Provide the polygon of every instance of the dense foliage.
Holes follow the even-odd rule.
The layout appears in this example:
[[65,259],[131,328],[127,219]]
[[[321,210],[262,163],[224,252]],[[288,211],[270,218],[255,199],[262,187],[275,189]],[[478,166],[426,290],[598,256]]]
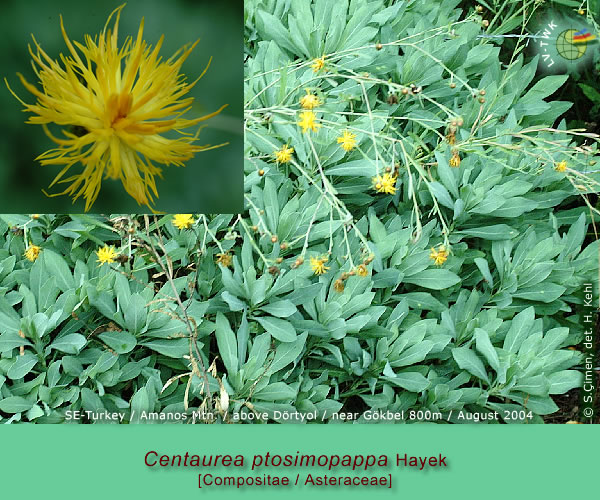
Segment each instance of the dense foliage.
[[212,411],[217,421],[234,422],[236,414],[266,414],[281,422],[278,412],[309,412],[322,422],[337,412],[419,410],[458,423],[457,411],[480,414],[499,411],[502,421],[540,422],[558,409],[551,397],[580,386],[581,291],[585,283],[597,284],[598,242],[588,230],[597,218],[592,199],[597,190],[598,137],[581,130],[569,130],[559,118],[571,103],[544,101],[564,83],[567,76],[546,76],[533,85],[537,61],[525,62],[518,48],[509,65],[500,64],[495,40],[476,38],[482,31],[481,16],[455,8],[458,2],[404,2],[324,0],[246,1],[246,105],[245,214],[208,216],[182,214],[162,216],[5,215],[0,224],[0,416],[15,421],[62,422],[68,410],[124,411],[126,421],[139,421],[141,412]]

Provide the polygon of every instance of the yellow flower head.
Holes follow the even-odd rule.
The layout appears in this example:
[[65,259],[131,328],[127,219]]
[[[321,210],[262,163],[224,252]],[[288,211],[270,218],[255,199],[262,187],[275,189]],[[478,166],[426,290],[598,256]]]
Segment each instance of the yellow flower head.
[[299,116],[300,120],[298,123],[299,126],[302,127],[302,132],[305,133],[310,129],[315,133],[321,125],[315,122],[316,116],[313,111],[304,111],[306,112],[301,112]]
[[357,267],[356,272],[356,274],[360,277],[367,277],[368,275],[368,270],[365,264],[361,264]]
[[352,150],[356,147],[356,135],[347,130],[344,130],[341,136],[337,138],[337,142],[341,148],[348,152]]
[[41,247],[40,247],[36,245],[30,244],[28,248],[26,250],[24,254],[24,255],[29,261],[34,262],[38,257],[41,251]]
[[96,253],[98,258],[97,260],[101,266],[106,263],[110,264],[115,262],[115,258],[117,257],[118,253],[114,247],[110,245],[110,247],[105,245],[104,247],[97,250]]
[[567,168],[567,162],[566,160],[562,160],[555,166],[555,170],[559,172],[565,172]]
[[324,274],[330,267],[324,265],[328,262],[328,257],[324,256],[319,258],[315,257],[310,257],[310,266],[313,271],[316,275]]
[[287,163],[291,161],[292,155],[294,152],[294,148],[289,147],[285,145],[279,150],[274,151],[274,155],[277,163]]
[[311,67],[315,73],[316,73],[325,67],[325,56],[323,55],[322,57],[314,59],[311,65]]
[[195,222],[192,214],[175,214],[173,217],[172,222],[175,226],[181,230],[190,228]]
[[430,258],[435,261],[434,262],[435,265],[440,266],[447,260],[449,254],[444,245],[441,245],[438,251],[431,247]]
[[[85,200],[85,212],[89,210],[99,195],[102,180],[109,178],[121,181],[127,193],[140,204],[150,208],[158,194],[155,183],[155,176],[161,177],[161,169],[156,164],[182,166],[198,152],[212,147],[195,145],[198,134],[183,134],[183,130],[217,115],[225,106],[214,112],[197,118],[187,119],[181,116],[191,108],[193,97],[182,98],[197,82],[187,83],[179,70],[197,43],[181,49],[168,59],[163,60],[158,56],[163,40],[162,36],[154,49],[142,39],[144,23],[142,19],[136,38],[128,38],[120,48],[117,41],[119,19],[123,4],[112,12],[98,37],[85,36],[85,44],[70,41],[60,17],[62,35],[70,54],[57,60],[51,59],[34,38],[35,51],[30,48],[36,74],[41,85],[41,90],[27,81],[21,74],[17,74],[25,88],[37,98],[36,104],[27,104],[9,89],[31,115],[26,123],[42,124],[45,132],[58,146],[38,156],[42,165],[64,165],[49,187],[57,183],[70,184],[65,190],[51,196],[70,195],[74,201],[82,196]],[[46,127],[49,122],[64,127],[61,138],[54,137]],[[79,172],[65,178],[66,174],[75,164],[80,166]],[[167,138],[161,134],[170,131],[180,132],[177,138]],[[108,24],[115,13],[114,28],[109,30]]]
[[391,194],[395,194],[396,190],[395,184],[397,177],[389,173],[382,174],[372,178],[373,187],[377,192],[382,193]]
[[454,150],[452,153],[452,156],[449,161],[449,165],[452,167],[456,168],[460,166],[461,160],[458,151]]
[[310,89],[305,89],[306,95],[301,98],[299,102],[302,108],[311,110],[319,106],[322,103],[317,95],[311,93]]
[[232,261],[232,255],[228,252],[224,252],[226,253],[218,253],[217,256],[216,262],[226,267],[231,267]]

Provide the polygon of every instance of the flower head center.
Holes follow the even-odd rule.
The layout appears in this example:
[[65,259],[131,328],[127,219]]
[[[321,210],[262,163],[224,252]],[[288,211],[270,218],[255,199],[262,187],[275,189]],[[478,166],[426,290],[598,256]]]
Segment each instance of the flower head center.
[[114,129],[120,129],[127,125],[126,119],[131,109],[133,100],[131,94],[127,92],[123,92],[119,94],[111,94],[107,102],[106,111],[107,116],[110,126]]

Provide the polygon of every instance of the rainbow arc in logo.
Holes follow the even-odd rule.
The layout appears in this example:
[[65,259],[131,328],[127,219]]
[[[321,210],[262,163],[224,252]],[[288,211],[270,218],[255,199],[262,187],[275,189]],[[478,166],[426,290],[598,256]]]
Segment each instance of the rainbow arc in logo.
[[586,43],[596,38],[596,36],[592,34],[587,29],[583,29],[573,34],[572,38],[572,42],[573,44],[577,44]]

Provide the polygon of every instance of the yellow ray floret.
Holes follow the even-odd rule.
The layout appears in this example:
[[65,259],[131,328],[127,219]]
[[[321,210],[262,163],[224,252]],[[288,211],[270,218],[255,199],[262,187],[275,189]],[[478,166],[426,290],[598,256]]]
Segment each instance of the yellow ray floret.
[[356,141],[356,135],[351,132],[347,130],[344,130],[341,136],[337,138],[337,142],[341,148],[348,152],[352,151],[356,146],[357,142]]
[[274,155],[276,162],[281,164],[290,162],[292,158],[292,154],[294,153],[294,148],[287,146],[289,145],[285,145],[279,150],[274,151]]
[[103,247],[98,249],[96,252],[98,258],[97,261],[101,266],[106,263],[110,264],[115,262],[118,253],[114,247],[106,245]]
[[41,247],[40,247],[36,245],[30,244],[26,251],[25,251],[24,255],[29,261],[34,262],[38,257],[41,251]]
[[172,220],[173,224],[180,230],[185,229],[189,229],[193,225],[195,221],[192,214],[175,214]]
[[314,274],[318,275],[323,274],[331,268],[325,265],[328,261],[328,256],[323,256],[321,257],[310,257],[310,266]]
[[[162,35],[154,49],[142,39],[144,24],[143,17],[136,38],[128,37],[120,48],[117,43],[118,27],[122,5],[111,13],[104,28],[98,37],[85,36],[85,44],[70,41],[60,18],[62,34],[70,54],[60,56],[61,64],[49,57],[33,37],[34,48],[29,47],[34,69],[42,87],[41,91],[22,76],[18,76],[25,88],[37,98],[36,104],[26,104],[8,87],[31,115],[26,123],[42,125],[47,134],[58,146],[38,156],[41,165],[59,165],[63,167],[51,184],[62,183],[70,184],[65,190],[51,196],[70,195],[74,201],[81,197],[85,198],[85,210],[89,211],[98,196],[103,178],[119,179],[130,196],[153,211],[154,198],[159,198],[154,177],[161,177],[161,169],[154,164],[182,166],[198,152],[220,146],[200,146],[195,144],[199,130],[193,135],[182,131],[218,114],[225,106],[212,113],[191,120],[181,117],[190,109],[193,97],[183,98],[208,69],[208,65],[196,81],[188,84],[180,68],[198,42],[182,48],[165,61],[158,56],[163,40]],[[56,138],[46,127],[50,122],[62,126],[64,138]],[[179,132],[180,137],[172,139],[160,135],[171,130]],[[81,168],[79,172],[66,177],[67,172],[76,165]],[[108,28],[109,21],[116,13],[113,29]]]

